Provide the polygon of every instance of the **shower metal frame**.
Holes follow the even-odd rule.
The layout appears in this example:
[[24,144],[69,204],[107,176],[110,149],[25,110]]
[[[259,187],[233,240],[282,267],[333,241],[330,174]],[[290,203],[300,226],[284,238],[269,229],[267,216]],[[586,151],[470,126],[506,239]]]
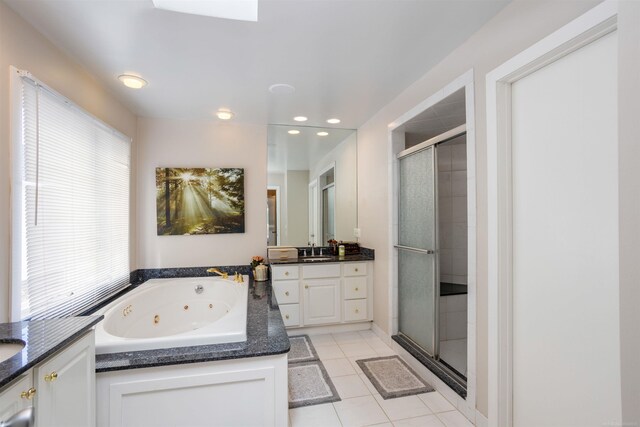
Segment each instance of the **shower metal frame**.
[[[433,178],[434,216],[434,249],[424,249],[416,248],[400,245],[396,242],[393,247],[397,250],[405,250],[420,253],[434,255],[434,305],[433,320],[434,330],[432,336],[432,342],[433,354],[431,355],[410,337],[404,334],[400,329],[400,325],[398,322],[398,334],[414,344],[414,345],[428,356],[438,363],[439,367],[447,371],[455,377],[458,377],[463,374],[454,372],[447,366],[440,361],[439,316],[440,277],[439,220],[438,183],[438,154],[437,145],[444,143],[467,133],[466,123],[400,152],[395,156],[398,161],[402,159],[428,149],[433,148],[432,164]],[[399,168],[395,179],[399,182]],[[398,306],[398,320],[400,315],[400,306]]]

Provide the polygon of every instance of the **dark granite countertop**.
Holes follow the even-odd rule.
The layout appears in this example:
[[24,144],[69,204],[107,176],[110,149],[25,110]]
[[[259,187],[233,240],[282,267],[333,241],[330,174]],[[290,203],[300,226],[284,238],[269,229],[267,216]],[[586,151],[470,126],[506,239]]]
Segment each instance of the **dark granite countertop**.
[[352,262],[365,261],[371,261],[375,259],[375,254],[374,250],[362,247],[360,254],[350,255],[346,255],[342,257],[336,256],[328,256],[324,255],[322,259],[311,261],[305,261],[305,258],[315,258],[320,257],[320,255],[303,257],[301,253],[306,249],[302,248],[298,248],[299,252],[299,256],[297,259],[285,260],[269,260],[270,264],[273,265],[301,264],[308,265],[322,263]]
[[22,341],[26,343],[25,347],[18,353],[12,357],[0,363],[0,389],[53,354],[64,348],[80,337],[101,320],[104,316],[89,316],[87,317],[75,317],[55,319],[26,321],[0,324],[0,342],[11,342]]
[[247,313],[247,341],[243,342],[150,350],[96,355],[96,372],[102,372],[159,366],[202,362],[273,355],[287,353],[291,347],[275,297],[272,293],[270,282],[255,282],[251,279],[249,285],[249,291]]

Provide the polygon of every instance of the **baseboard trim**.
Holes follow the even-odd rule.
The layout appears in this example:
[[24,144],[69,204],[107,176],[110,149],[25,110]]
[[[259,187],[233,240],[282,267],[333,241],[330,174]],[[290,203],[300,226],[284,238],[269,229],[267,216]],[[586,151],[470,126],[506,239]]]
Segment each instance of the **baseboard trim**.
[[487,427],[489,426],[489,422],[487,418],[482,413],[477,410],[476,411],[476,417],[475,415],[476,420],[475,425],[478,427]]
[[369,330],[371,329],[372,322],[366,321],[367,322],[345,324],[314,326],[291,328],[287,328],[287,333],[289,336],[293,336],[305,334],[312,335],[332,333],[351,332]]

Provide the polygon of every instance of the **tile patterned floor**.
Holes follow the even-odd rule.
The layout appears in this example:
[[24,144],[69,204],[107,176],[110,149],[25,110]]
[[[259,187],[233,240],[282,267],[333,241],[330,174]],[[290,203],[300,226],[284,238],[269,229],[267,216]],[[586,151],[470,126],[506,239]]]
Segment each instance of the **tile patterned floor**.
[[310,335],[317,352],[342,399],[340,402],[297,408],[289,410],[290,427],[362,427],[366,426],[377,427],[472,427],[471,423],[449,402],[439,393],[435,392],[386,400],[382,399],[373,386],[354,361],[364,358],[393,355],[396,353],[371,331],[363,331],[334,334]]

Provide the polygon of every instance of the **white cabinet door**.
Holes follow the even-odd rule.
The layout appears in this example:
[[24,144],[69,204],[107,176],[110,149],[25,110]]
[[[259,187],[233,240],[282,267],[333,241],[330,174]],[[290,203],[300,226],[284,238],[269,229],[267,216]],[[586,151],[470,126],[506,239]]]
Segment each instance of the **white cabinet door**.
[[340,291],[340,278],[333,279],[309,280],[303,281],[304,295],[304,324],[309,325],[318,324],[337,323],[341,322]]
[[[21,410],[28,407],[32,404],[35,391],[35,388],[32,388],[33,381],[31,371],[29,371],[4,390],[0,395],[0,424],[2,424],[15,414]],[[31,393],[28,392],[32,389]]]
[[88,427],[95,426],[95,362],[94,333],[92,331],[64,350],[50,358],[34,370],[34,383],[37,390],[36,399],[36,427],[77,427]]

